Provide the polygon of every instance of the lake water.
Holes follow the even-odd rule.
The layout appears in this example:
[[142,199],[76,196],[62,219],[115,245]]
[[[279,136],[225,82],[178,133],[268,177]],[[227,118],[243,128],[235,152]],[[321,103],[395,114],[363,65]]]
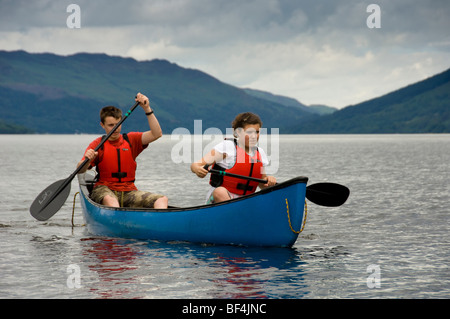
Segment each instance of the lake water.
[[[328,208],[309,203],[306,226],[293,248],[254,248],[192,244],[183,242],[162,242],[93,237],[85,231],[78,197],[75,203],[74,228],[71,221],[74,194],[78,191],[75,178],[68,200],[59,212],[46,222],[37,222],[29,213],[29,207],[38,194],[53,182],[67,177],[73,172],[87,145],[96,136],[88,135],[0,135],[0,177],[0,298],[184,298],[391,298],[450,298],[450,238],[449,234],[450,188],[450,135],[288,135],[279,137],[278,147],[273,140],[266,151],[279,166],[275,174],[279,182],[297,176],[309,176],[309,184],[326,181],[346,185],[352,192],[346,204],[336,208]],[[137,184],[139,188],[166,194],[173,206],[186,206],[202,204],[207,187],[207,181],[198,178],[189,171],[189,163],[175,163],[171,154],[178,143],[169,134],[150,146],[138,159]]]

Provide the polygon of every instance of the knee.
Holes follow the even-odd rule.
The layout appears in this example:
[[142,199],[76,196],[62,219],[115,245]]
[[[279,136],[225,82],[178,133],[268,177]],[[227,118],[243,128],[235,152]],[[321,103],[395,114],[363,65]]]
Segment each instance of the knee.
[[154,208],[167,208],[168,206],[168,198],[165,196],[164,196],[157,199],[154,204]]
[[113,207],[120,207],[120,205],[117,199],[117,198],[114,197],[109,195],[105,195],[102,201],[102,203],[103,205]]
[[229,200],[231,199],[229,194],[226,188],[222,187],[219,187],[215,189],[213,193],[214,201],[216,203],[224,201]]

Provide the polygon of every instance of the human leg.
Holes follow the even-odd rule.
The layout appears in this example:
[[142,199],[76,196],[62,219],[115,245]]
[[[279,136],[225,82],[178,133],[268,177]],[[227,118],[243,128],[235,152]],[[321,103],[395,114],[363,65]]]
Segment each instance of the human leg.
[[231,196],[227,189],[223,187],[218,187],[213,191],[212,195],[214,199],[214,203],[218,203],[223,201],[230,200],[231,198]]
[[120,205],[117,197],[115,193],[106,186],[104,185],[99,185],[94,188],[91,194],[91,199],[96,202],[103,205],[114,207],[120,207]]
[[133,191],[125,193],[123,204],[124,207],[147,208],[168,208],[168,199],[166,196],[138,190],[139,191]]
[[103,198],[102,203],[103,205],[113,207],[120,207],[119,201],[118,201],[117,197],[113,196],[107,195]]
[[163,209],[169,208],[168,207],[168,198],[165,196],[158,198],[154,203],[154,208]]

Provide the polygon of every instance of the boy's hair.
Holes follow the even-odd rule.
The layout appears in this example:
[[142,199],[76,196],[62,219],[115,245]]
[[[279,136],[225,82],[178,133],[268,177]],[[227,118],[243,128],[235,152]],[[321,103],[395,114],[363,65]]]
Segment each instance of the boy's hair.
[[106,117],[111,116],[115,118],[116,119],[121,119],[122,117],[122,111],[116,107],[114,106],[106,106],[102,108],[100,112],[100,119],[103,124],[106,118]]
[[253,113],[249,112],[244,112],[246,113],[241,113],[236,116],[232,123],[232,127],[235,131],[238,128],[243,128],[247,125],[252,125],[259,124],[261,128],[262,126],[262,122],[259,116]]

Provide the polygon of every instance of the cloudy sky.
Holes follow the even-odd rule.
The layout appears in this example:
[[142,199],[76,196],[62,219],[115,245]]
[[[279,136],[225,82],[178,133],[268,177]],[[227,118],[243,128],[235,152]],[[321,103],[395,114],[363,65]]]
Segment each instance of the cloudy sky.
[[[340,108],[372,98],[421,80],[450,68],[450,1],[444,0],[254,0],[0,0],[0,50],[25,50],[29,52],[49,52],[65,55],[81,52],[102,53],[134,58],[138,60],[166,59],[183,67],[199,69],[227,83],[240,87],[249,87],[295,98],[305,104],[324,104]],[[70,3],[78,4],[81,14],[81,28],[68,28],[67,19],[74,12],[66,12]],[[367,21],[375,22],[374,10],[367,12],[369,4],[377,4],[380,9],[380,28],[368,28]]]

